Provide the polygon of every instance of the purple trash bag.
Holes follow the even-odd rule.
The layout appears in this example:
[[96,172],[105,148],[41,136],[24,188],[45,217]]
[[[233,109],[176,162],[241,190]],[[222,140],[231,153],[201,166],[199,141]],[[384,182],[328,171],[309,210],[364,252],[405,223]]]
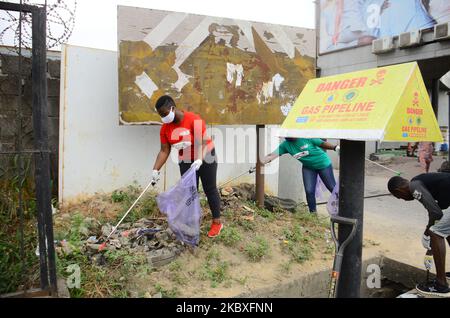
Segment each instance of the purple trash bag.
[[336,216],[338,215],[339,201],[339,182],[337,182],[327,203],[327,207],[328,213],[332,216]]
[[196,170],[192,166],[182,177],[180,181],[173,187],[167,191],[158,195],[156,199],[159,208],[162,213],[167,215],[169,227],[180,241],[193,246],[197,246],[199,242],[200,234],[201,210],[199,198],[196,185]]

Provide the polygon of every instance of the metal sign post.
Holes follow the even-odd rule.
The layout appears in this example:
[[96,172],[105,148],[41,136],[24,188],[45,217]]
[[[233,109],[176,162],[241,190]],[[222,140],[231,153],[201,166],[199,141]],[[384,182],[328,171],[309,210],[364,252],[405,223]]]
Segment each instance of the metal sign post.
[[[360,297],[360,293],[362,260],[363,227],[364,192],[365,141],[358,141],[340,140],[341,149],[340,154],[340,170],[339,179],[340,183],[339,204],[339,216],[357,220],[357,226],[355,235],[346,248],[345,255],[343,259],[338,288],[337,293],[337,297],[342,298],[356,298]],[[352,230],[352,226],[343,224],[339,226],[338,233],[339,243],[342,244],[345,238],[349,237]]]

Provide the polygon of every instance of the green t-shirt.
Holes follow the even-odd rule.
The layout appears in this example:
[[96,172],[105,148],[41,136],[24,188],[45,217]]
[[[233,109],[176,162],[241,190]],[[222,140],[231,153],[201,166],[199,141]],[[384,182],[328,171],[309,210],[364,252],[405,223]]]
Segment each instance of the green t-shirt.
[[275,152],[280,156],[284,154],[288,153],[298,160],[307,168],[315,170],[321,170],[327,168],[331,163],[330,159],[326,153],[320,146],[324,141],[318,138],[311,139],[299,138],[294,141],[286,141],[282,142]]

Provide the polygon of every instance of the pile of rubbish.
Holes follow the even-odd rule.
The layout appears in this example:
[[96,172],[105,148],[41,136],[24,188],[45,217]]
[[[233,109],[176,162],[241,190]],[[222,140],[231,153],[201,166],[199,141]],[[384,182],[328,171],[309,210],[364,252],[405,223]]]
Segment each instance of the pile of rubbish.
[[[133,223],[121,223],[108,240],[105,249],[100,248],[113,229],[113,225],[109,224],[102,225],[94,218],[86,217],[77,229],[82,238],[81,245],[81,252],[89,257],[94,264],[101,265],[106,265],[105,251],[125,250],[134,253],[142,253],[146,255],[150,267],[160,267],[173,261],[189,246],[180,241],[169,227],[166,217],[154,218],[143,218]],[[255,211],[244,203],[255,200],[255,185],[244,183],[238,186],[221,188],[222,208],[240,212],[239,217],[250,221],[254,220]],[[287,199],[283,199],[273,196],[265,195],[265,208],[273,212],[276,208],[296,212],[297,205],[295,201]],[[61,241],[55,241],[56,252],[63,255],[71,255],[76,248],[66,240]]]
[[[111,236],[107,243],[106,247],[101,252],[99,248],[111,231],[113,226],[110,224],[106,224],[101,227],[95,219],[87,217],[84,221],[85,226],[80,228],[80,232],[84,237],[81,250],[86,255],[97,265],[105,265],[105,260],[104,251],[126,250],[137,253],[145,253],[150,266],[155,267],[159,267],[167,264],[173,261],[184,250],[185,246],[182,242],[178,241],[172,231],[167,227],[167,223],[162,219],[141,219],[134,223],[122,223],[115,232]],[[56,251],[67,255],[71,253],[72,247],[69,242],[63,240],[56,243]]]
[[[221,193],[222,201],[223,206],[235,210],[246,207],[242,205],[242,201],[256,201],[256,195],[255,184],[243,183],[239,185],[231,187],[225,187],[221,189]],[[267,195],[267,193],[264,197],[264,205],[265,209],[273,212],[276,208],[292,212],[296,212],[298,205],[294,200],[281,198],[275,196]]]

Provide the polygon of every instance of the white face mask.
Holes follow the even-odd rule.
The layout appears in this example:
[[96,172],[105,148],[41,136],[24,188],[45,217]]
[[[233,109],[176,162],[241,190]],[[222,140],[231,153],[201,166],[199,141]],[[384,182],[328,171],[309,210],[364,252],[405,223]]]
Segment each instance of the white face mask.
[[175,117],[175,113],[172,108],[170,112],[167,116],[161,118],[161,121],[166,124],[172,123],[173,122]]

